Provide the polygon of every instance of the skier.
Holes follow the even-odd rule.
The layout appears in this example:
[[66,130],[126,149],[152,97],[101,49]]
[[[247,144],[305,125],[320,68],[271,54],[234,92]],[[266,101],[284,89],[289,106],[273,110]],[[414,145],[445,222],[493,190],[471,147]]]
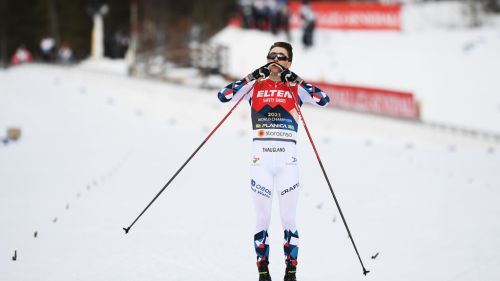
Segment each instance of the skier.
[[296,281],[296,273],[299,235],[296,225],[296,213],[299,191],[298,158],[296,152],[296,139],[298,127],[298,113],[295,106],[301,106],[304,101],[321,106],[326,106],[329,102],[329,98],[323,91],[302,79],[296,74],[289,70],[293,57],[292,46],[285,42],[276,42],[271,46],[267,56],[267,64],[257,69],[242,79],[228,85],[219,91],[218,98],[223,102],[239,100],[252,87],[245,98],[250,103],[253,132],[253,149],[251,161],[251,174],[250,187],[256,211],[256,233],[254,237],[254,242],[260,281],[270,281],[271,277],[269,273],[269,240],[268,229],[270,224],[272,197],[275,191],[279,199],[281,221],[284,232],[284,249],[286,268],[284,281]]

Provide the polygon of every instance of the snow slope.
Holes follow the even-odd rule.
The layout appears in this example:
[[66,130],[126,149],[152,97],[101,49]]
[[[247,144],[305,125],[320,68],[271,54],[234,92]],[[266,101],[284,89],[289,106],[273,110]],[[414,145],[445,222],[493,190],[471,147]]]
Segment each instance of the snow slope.
[[[472,29],[463,26],[467,19],[461,14],[463,9],[461,4],[452,2],[405,5],[402,12],[403,32],[349,31],[316,30],[314,38],[316,44],[308,50],[301,45],[301,31],[293,31],[291,41],[294,47],[294,58],[292,69],[307,80],[328,82],[413,92],[421,107],[421,119],[425,122],[434,122],[500,134],[500,85],[497,81],[497,77],[500,72],[500,26],[497,18],[492,18],[489,23],[480,28]],[[284,33],[276,36],[266,32],[228,27],[212,38],[212,42],[228,46],[228,72],[236,77],[242,77],[266,62],[265,55],[274,41],[287,41]]]
[[[249,190],[250,131],[249,108],[243,103],[188,165],[159,199],[126,236],[123,231],[176,171],[229,109],[229,105],[217,102],[216,92],[92,71],[82,66],[70,68],[40,65],[28,65],[0,71],[0,133],[8,126],[19,126],[23,129],[20,141],[0,147],[0,280],[98,281],[131,280],[257,280],[252,240],[254,213]],[[298,143],[301,166],[301,197],[298,215],[301,238],[298,280],[411,280],[494,280],[500,276],[499,226],[498,222],[500,187],[500,145],[482,139],[450,134],[414,123],[304,106],[305,116],[366,267],[373,272],[364,278],[359,264],[303,129]],[[271,274],[276,281],[282,278],[284,267],[281,244],[282,233],[275,204],[271,229]],[[17,249],[17,261],[10,260]]]

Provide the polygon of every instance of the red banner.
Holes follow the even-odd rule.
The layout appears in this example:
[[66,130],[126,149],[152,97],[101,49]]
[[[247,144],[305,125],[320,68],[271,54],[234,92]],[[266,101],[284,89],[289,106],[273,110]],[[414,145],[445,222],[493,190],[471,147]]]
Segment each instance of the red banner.
[[332,101],[329,106],[358,111],[373,113],[395,117],[413,119],[419,119],[419,114],[418,105],[412,93],[379,89],[325,83],[319,82],[310,82],[328,94]]
[[[336,3],[319,2],[309,4],[316,15],[316,28],[329,29],[358,30],[401,30],[401,4],[395,4],[386,5],[378,4],[344,3]],[[288,4],[291,12],[290,24],[291,28],[298,28],[302,25],[299,12],[302,5],[300,2],[295,2]]]

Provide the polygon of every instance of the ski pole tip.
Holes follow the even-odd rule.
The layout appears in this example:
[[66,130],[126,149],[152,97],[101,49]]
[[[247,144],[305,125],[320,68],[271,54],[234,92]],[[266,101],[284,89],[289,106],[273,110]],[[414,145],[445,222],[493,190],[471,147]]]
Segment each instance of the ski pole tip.
[[125,232],[125,234],[129,234],[128,233],[130,229],[130,227],[126,228],[122,228]]
[[363,268],[363,274],[366,276],[370,271],[367,270]]

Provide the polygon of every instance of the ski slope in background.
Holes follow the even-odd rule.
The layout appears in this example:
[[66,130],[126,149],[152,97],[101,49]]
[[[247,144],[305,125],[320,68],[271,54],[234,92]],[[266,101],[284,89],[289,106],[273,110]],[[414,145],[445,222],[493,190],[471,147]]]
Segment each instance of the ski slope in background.
[[[403,5],[402,16],[403,28],[401,32],[381,31],[356,31],[316,30],[314,37],[314,46],[306,50],[301,43],[301,31],[292,31],[291,42],[294,47],[294,58],[291,69],[307,80],[412,92],[420,105],[421,119],[425,122],[438,123],[500,134],[500,84],[496,82],[500,69],[500,16],[492,17],[480,28],[465,28],[467,5],[453,1],[442,1],[444,2],[407,5]],[[249,71],[266,63],[265,55],[274,41],[288,41],[285,35],[274,36],[267,32],[227,27],[212,38],[212,42],[228,46],[228,61],[227,72],[236,77],[244,77]]]
[[[0,148],[0,280],[102,281],[143,280],[257,280],[252,240],[254,232],[254,212],[249,190],[249,168],[251,142],[249,108],[242,103],[231,116],[127,235],[122,232],[161,188],[229,109],[229,105],[219,103],[215,92],[87,70],[82,66],[72,68],[38,65],[25,65],[0,72],[0,127],[3,132],[7,126],[19,126],[23,129],[21,139]],[[500,187],[500,145],[480,139],[444,133],[418,124],[353,113],[304,106],[303,111],[367,269],[373,272],[363,278],[362,271],[303,129],[298,142],[302,189],[298,215],[301,237],[298,278],[305,281],[340,280],[420,281],[425,280],[467,281],[474,280],[494,280],[500,276],[499,226],[498,222]],[[271,272],[274,280],[281,280],[284,270],[282,251],[282,232],[275,203],[271,230]],[[17,261],[10,260],[17,249]]]

